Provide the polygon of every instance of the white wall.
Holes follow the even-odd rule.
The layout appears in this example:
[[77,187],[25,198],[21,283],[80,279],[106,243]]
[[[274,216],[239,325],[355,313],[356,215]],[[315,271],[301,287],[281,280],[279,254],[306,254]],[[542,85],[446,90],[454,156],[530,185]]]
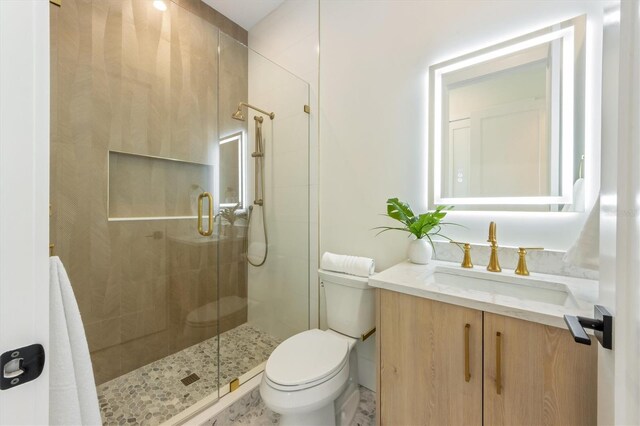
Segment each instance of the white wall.
[[[377,237],[371,228],[391,223],[383,216],[386,198],[396,196],[407,201],[417,210],[427,209],[428,69],[430,65],[588,12],[587,93],[587,142],[586,154],[587,186],[592,188],[587,200],[588,208],[592,205],[597,190],[599,155],[599,94],[601,33],[595,31],[601,19],[603,2],[549,1],[343,1],[320,1],[320,29],[321,57],[320,80],[321,117],[320,125],[320,250],[374,257],[379,271],[406,258],[408,240],[404,234],[389,232]],[[576,237],[585,219],[585,214],[577,213],[453,212],[450,219],[465,225],[469,228],[446,230],[453,238],[480,244],[486,241],[489,221],[494,220],[498,223],[498,240],[501,245],[532,245],[561,250],[567,249]]]

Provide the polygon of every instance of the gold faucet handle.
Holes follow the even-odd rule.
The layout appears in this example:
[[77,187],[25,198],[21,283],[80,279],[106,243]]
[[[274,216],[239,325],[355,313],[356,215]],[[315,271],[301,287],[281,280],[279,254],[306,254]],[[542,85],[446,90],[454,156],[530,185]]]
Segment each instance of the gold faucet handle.
[[527,251],[536,250],[544,250],[544,248],[542,247],[518,247],[519,251],[520,252],[518,253],[523,252],[526,254]]
[[455,244],[462,248],[464,251],[464,255],[463,260],[461,264],[461,267],[466,268],[473,268],[473,264],[472,262],[470,253],[471,247],[470,243],[460,242],[454,241],[450,241],[450,243]]
[[544,250],[544,247],[518,247],[518,253],[519,257],[517,266],[515,270],[515,274],[526,276],[530,275],[527,265],[526,260],[526,255],[528,251],[535,250]]

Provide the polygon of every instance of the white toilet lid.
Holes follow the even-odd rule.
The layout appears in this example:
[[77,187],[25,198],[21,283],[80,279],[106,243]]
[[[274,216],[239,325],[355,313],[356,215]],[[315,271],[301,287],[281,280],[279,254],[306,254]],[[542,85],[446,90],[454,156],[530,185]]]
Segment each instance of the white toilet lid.
[[295,335],[282,342],[273,352],[266,363],[265,372],[269,380],[277,384],[285,386],[296,386],[313,383],[321,380],[334,373],[342,367],[349,352],[349,342],[341,337],[317,329],[313,329]]

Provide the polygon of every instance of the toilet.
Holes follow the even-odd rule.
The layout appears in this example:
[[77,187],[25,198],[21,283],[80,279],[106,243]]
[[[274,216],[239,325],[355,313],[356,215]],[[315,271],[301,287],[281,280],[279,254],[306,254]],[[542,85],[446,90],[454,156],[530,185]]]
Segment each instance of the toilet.
[[280,425],[348,425],[354,417],[360,399],[358,381],[357,355],[354,349],[357,341],[375,327],[374,289],[369,287],[367,278],[320,270],[318,275],[325,290],[328,330],[313,329],[299,333],[282,342],[271,354],[266,364],[260,387],[260,394],[266,406],[281,416]]

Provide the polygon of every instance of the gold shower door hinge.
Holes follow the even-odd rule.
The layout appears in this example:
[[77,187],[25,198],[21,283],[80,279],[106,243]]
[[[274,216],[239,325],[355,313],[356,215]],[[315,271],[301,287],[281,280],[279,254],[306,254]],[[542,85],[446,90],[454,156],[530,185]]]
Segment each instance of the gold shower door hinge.
[[310,114],[310,106],[308,105],[304,105],[303,109],[305,113]]
[[49,0],[50,3],[56,6],[61,7],[61,4],[62,0]]
[[239,388],[240,384],[239,378],[234,378],[230,383],[230,392],[233,392]]

